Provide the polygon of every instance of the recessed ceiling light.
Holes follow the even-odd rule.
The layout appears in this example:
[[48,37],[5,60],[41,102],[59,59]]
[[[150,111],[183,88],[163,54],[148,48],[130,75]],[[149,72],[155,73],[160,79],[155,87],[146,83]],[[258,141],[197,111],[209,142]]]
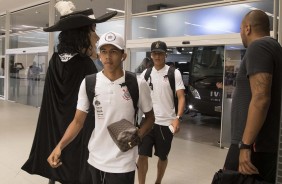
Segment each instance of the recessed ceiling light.
[[111,8],[106,8],[107,10],[120,12],[121,13],[125,13],[125,11],[117,9]]

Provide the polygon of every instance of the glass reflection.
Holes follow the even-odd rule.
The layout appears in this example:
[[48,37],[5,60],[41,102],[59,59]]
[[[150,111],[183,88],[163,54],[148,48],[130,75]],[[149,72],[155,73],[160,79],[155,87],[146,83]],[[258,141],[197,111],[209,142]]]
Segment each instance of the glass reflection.
[[[141,0],[143,1],[137,0],[133,0],[132,3],[132,11],[134,14],[137,13],[147,12],[150,11],[161,10],[165,9],[169,11],[169,9],[184,6],[194,5],[196,4],[209,3],[212,1],[208,0],[203,0],[191,1],[185,0],[187,1],[180,0],[168,1],[150,0]],[[215,0],[212,2],[221,1],[219,0]]]
[[10,66],[9,85],[9,100],[15,101],[24,104],[39,107],[41,104],[46,73],[48,65],[47,57],[47,53],[41,54],[23,54],[11,55],[9,59]]
[[14,13],[11,13],[10,44],[10,48],[23,48],[30,47],[47,46],[48,44],[48,33],[43,32],[42,29],[48,25],[49,20],[49,3],[46,3],[41,5],[32,7],[18,11]]
[[[141,17],[134,17],[132,23],[132,39],[155,38],[168,37],[187,36],[206,35],[221,34],[240,33],[240,25],[244,15],[248,13],[251,9],[261,9],[267,12],[270,18],[270,22],[272,23],[273,15],[272,16],[273,8],[273,1],[263,1],[261,2],[232,5],[217,7],[206,8],[196,9],[185,11],[173,13],[155,14],[149,16]],[[271,28],[273,27],[271,24]]]

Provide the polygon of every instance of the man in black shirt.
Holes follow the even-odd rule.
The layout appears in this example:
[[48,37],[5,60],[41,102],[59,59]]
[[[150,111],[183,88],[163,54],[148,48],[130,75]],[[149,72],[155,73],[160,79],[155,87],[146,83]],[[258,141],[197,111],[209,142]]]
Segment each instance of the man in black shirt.
[[244,174],[258,174],[266,181],[275,183],[279,131],[280,123],[281,95],[282,71],[281,67],[282,63],[282,50],[280,44],[270,36],[270,25],[268,17],[262,10],[252,10],[244,18],[241,25],[241,36],[243,44],[247,49],[236,78],[236,87],[234,93],[232,104],[231,125],[231,145],[227,155],[224,167],[225,169],[236,170]]

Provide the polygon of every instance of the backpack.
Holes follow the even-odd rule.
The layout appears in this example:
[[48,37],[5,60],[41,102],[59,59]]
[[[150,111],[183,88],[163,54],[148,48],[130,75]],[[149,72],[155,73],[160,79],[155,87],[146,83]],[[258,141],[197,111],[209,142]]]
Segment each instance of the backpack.
[[[174,100],[175,112],[177,115],[178,107],[178,100],[175,89],[175,77],[174,72],[175,74],[175,68],[174,66],[170,66],[168,71],[167,75],[170,85],[171,89],[173,93]],[[149,87],[151,84],[151,76],[150,76],[152,71],[152,67],[151,67],[147,69],[145,73],[144,78],[147,82],[150,77],[150,82]]]
[[[135,119],[137,123],[138,102],[139,98],[139,90],[136,74],[133,73],[128,71],[125,71],[125,84],[127,87],[133,102],[133,106],[135,110]],[[90,103],[89,112],[93,114],[94,116],[94,109],[93,102],[95,94],[96,78],[96,73],[94,74],[88,75],[85,77],[86,89],[87,96]]]

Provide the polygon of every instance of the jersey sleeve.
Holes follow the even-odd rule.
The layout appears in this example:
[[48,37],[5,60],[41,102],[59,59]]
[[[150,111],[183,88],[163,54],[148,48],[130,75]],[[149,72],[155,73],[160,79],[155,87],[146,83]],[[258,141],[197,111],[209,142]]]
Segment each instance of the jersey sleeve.
[[180,71],[176,69],[175,72],[175,91],[177,91],[183,89],[184,91],[185,88],[182,78]]
[[264,41],[260,40],[256,40],[258,41],[255,41],[248,47],[246,55],[247,59],[246,65],[247,75],[248,76],[252,75],[256,73],[262,73],[264,72],[272,74],[273,72],[274,65],[273,61],[273,57],[267,45]]
[[139,97],[138,106],[139,108],[143,113],[148,112],[153,108],[151,96],[151,92],[149,87],[146,82],[144,78],[138,78],[139,92]]
[[82,83],[81,83],[78,95],[77,108],[77,109],[82,111],[88,113],[88,111],[90,103],[88,99],[88,97],[86,91],[85,79],[83,79]]

